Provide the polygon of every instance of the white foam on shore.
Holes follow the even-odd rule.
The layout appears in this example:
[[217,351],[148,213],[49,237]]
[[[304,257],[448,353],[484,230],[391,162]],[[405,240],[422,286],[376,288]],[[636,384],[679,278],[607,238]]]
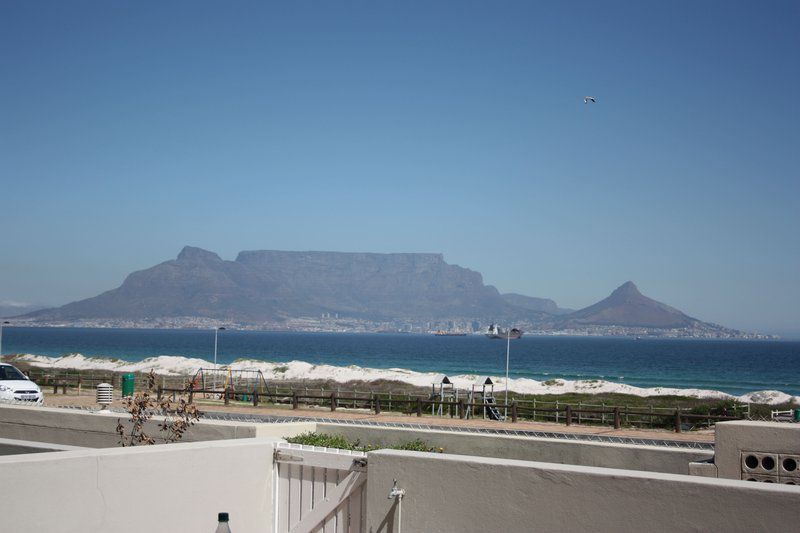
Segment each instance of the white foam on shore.
[[[644,388],[605,380],[569,380],[557,379],[542,381],[525,378],[509,379],[508,390],[522,394],[605,393],[629,394],[642,397],[671,395],[717,399],[735,399],[746,403],[779,404],[799,399],[783,392],[774,390],[755,391],[737,397],[717,390],[669,388],[663,387]],[[342,383],[353,381],[396,381],[427,388],[443,374],[422,372],[398,368],[386,369],[364,368],[355,365],[344,367],[328,365],[314,365],[303,361],[275,362],[256,360],[239,360],[227,366],[234,370],[260,370],[268,381],[330,380]],[[51,357],[29,354],[14,356],[14,360],[28,363],[34,366],[48,368],[115,371],[120,372],[149,372],[152,368],[157,374],[170,375],[193,375],[199,368],[212,368],[214,364],[202,359],[163,355],[136,362],[72,354],[60,357]],[[447,376],[455,387],[461,389],[470,389],[478,376],[472,375]],[[505,378],[490,376],[495,384],[496,391],[504,390]]]

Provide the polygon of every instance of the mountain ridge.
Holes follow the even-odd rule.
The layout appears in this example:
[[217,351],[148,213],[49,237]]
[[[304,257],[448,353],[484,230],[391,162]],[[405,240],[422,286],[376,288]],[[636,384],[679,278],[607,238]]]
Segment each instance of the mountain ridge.
[[617,288],[606,298],[594,304],[566,315],[557,323],[560,328],[567,328],[582,325],[615,326],[653,328],[683,328],[695,325],[702,322],[672,307],[643,295],[632,281],[627,281]]
[[328,252],[294,252],[270,250],[243,251],[232,261],[223,260],[215,253],[187,245],[176,258],[128,275],[121,286],[94,297],[26,315],[40,320],[56,320],[90,318],[144,318],[156,316],[200,316],[218,319],[259,322],[327,313],[337,313],[376,320],[409,317],[432,319],[442,316],[480,317],[484,315],[504,319],[515,317],[535,318],[538,312],[509,305],[493,286],[484,284],[480,273],[445,262],[442,254],[391,254]]
[[341,328],[341,323],[332,323],[329,319],[359,321],[359,331],[382,330],[391,323],[412,331],[430,330],[433,324],[477,330],[491,323],[513,324],[535,332],[599,332],[603,334],[646,334],[682,330],[693,336],[736,335],[740,332],[698,320],[674,308],[643,295],[632,281],[625,282],[603,300],[577,311],[559,308],[554,300],[511,293],[501,294],[494,286],[485,284],[481,273],[445,262],[442,253],[396,253],[392,254],[306,251],[248,250],[239,252],[235,260],[223,260],[217,253],[186,245],[175,258],[129,274],[120,286],[90,298],[23,315],[19,318],[34,322],[65,323],[103,321],[110,323],[137,323],[169,318],[170,323],[230,323],[282,329]]

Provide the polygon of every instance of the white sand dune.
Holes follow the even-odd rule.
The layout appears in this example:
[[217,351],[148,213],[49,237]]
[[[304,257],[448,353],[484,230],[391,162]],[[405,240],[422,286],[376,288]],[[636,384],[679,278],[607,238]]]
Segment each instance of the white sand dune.
[[[539,381],[525,378],[509,379],[508,390],[526,394],[594,393],[617,393],[635,395],[640,397],[674,395],[702,398],[725,399],[735,399],[747,403],[778,404],[796,400],[793,396],[777,390],[754,391],[737,397],[720,391],[713,390],[669,388],[661,387],[645,388],[604,380],[568,380],[558,379]],[[260,370],[268,381],[329,380],[340,382],[389,380],[427,387],[441,374],[421,372],[398,368],[386,369],[364,368],[355,365],[344,367],[328,365],[314,365],[303,361],[275,362],[256,360],[238,360],[228,366],[235,370]],[[149,372],[152,368],[157,374],[172,375],[192,375],[200,368],[212,368],[213,364],[203,359],[164,355],[149,358],[136,362],[72,354],[60,357],[26,354],[17,356],[15,360],[26,362],[37,367],[66,369],[101,370],[124,372]],[[457,388],[469,389],[475,381],[476,375],[448,376]],[[497,390],[504,390],[505,378],[491,376]]]

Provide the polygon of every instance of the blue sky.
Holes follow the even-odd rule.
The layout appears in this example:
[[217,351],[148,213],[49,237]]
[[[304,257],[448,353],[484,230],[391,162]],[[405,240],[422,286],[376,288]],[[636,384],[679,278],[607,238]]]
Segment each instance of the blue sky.
[[[503,291],[553,298],[567,308],[588,306],[630,278],[648,295],[702,319],[744,329],[800,335],[800,126],[800,4],[796,2],[282,2],[6,2],[0,9],[0,300],[61,304],[119,286],[127,273],[173,258],[185,243],[203,247],[231,260],[242,249],[444,253],[446,261],[482,272],[485,281]],[[583,105],[585,94],[597,97],[596,105]]]

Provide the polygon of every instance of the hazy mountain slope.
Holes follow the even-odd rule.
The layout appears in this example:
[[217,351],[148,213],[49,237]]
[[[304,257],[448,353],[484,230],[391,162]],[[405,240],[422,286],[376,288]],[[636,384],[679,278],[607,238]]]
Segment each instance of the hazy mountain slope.
[[64,320],[84,318],[137,318],[183,316],[195,316],[255,322],[302,316],[316,316],[326,312],[373,319],[403,318],[486,317],[497,320],[509,318],[537,318],[538,313],[508,304],[494,287],[484,285],[480,273],[444,262],[441,254],[388,254],[317,252],[242,251],[235,261],[224,261],[215,254],[198,248],[185,247],[176,259],[131,274],[120,287],[95,297],[29,315],[41,320]]
[[505,293],[501,295],[506,302],[517,307],[546,313],[554,315],[562,315],[575,311],[571,309],[566,309],[558,307],[557,303],[551,299],[532,297],[514,293]]
[[564,316],[556,324],[558,328],[567,328],[588,325],[612,325],[630,327],[670,328],[678,328],[687,327],[700,323],[697,319],[688,316],[678,310],[667,305],[642,295],[634,283],[629,281],[619,287],[603,300],[595,304]]

